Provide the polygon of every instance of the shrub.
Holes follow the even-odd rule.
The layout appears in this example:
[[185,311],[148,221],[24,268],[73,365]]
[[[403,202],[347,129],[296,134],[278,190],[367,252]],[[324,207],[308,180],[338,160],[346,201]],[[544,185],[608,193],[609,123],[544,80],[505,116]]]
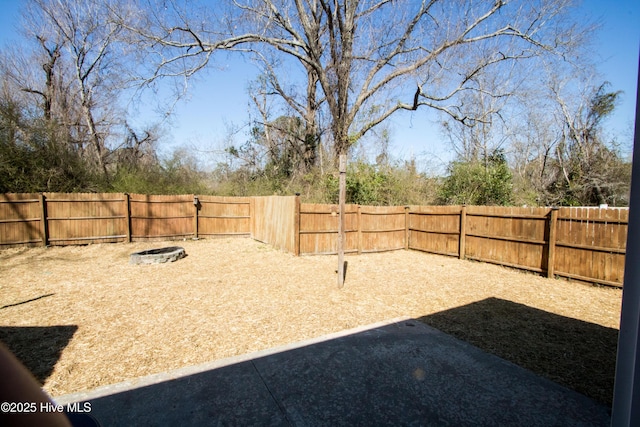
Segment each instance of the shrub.
[[493,205],[511,205],[513,198],[512,176],[504,156],[500,151],[488,156],[485,162],[475,161],[464,162],[456,160],[449,165],[448,175],[444,180],[438,194],[439,203],[448,204]]

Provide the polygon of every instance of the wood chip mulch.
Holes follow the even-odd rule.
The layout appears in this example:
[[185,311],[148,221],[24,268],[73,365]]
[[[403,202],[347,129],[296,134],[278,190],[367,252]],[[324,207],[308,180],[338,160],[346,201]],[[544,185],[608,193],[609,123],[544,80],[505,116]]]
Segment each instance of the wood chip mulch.
[[[49,394],[57,396],[174,369],[261,350],[398,317],[413,317],[609,405],[611,401],[622,290],[547,278],[497,266],[414,251],[399,251],[348,256],[347,278],[343,290],[336,287],[337,256],[293,256],[247,238],[190,241],[8,249],[0,250],[0,338],[31,370]],[[138,251],[176,244],[185,248],[187,256],[177,262],[151,265],[130,265],[129,254]]]

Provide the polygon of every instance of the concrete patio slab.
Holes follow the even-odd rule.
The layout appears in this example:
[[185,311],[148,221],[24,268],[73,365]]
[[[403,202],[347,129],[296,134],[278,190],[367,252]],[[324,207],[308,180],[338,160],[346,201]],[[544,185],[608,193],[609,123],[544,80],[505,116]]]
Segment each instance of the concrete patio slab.
[[394,321],[377,324],[269,350],[125,382],[82,393],[55,397],[56,403],[90,402],[92,415],[104,426],[159,425],[268,425],[320,426],[351,425],[374,426],[378,425],[531,426],[604,426],[610,423],[609,409],[599,403],[412,319],[394,319]]

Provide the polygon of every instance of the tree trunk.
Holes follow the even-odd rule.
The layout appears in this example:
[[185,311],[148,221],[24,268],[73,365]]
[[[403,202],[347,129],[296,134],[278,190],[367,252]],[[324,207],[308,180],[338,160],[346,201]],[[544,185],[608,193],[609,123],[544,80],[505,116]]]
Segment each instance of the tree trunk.
[[91,140],[94,147],[95,152],[98,165],[104,174],[104,178],[108,178],[107,173],[106,165],[104,161],[104,155],[103,144],[97,130],[93,116],[93,115],[89,106],[83,103],[83,111],[85,118],[89,131]]

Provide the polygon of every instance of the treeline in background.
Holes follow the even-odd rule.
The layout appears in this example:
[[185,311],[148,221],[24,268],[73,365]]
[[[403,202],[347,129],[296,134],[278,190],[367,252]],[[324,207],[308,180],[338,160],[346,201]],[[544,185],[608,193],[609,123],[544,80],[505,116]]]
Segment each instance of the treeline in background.
[[[167,70],[169,54],[157,55],[158,49],[178,49],[177,58],[190,59],[197,39],[203,55],[226,47],[197,37],[193,28],[177,39],[162,25],[180,16],[186,29],[190,18],[196,23],[205,9],[179,9],[180,2],[173,2],[162,23],[147,2],[27,0],[24,5],[20,45],[4,47],[0,54],[0,192],[122,192],[152,194],[203,194],[233,196],[301,194],[304,202],[335,203],[338,199],[337,156],[346,151],[349,157],[347,176],[347,202],[364,205],[449,204],[552,206],[628,205],[631,169],[631,124],[627,135],[611,135],[606,124],[624,94],[611,87],[595,71],[586,54],[594,27],[557,26],[567,43],[554,47],[563,54],[549,56],[547,47],[538,51],[515,48],[511,57],[504,44],[488,43],[474,50],[455,52],[415,68],[405,81],[393,81],[388,91],[378,91],[361,104],[343,127],[350,132],[343,136],[335,123],[342,120],[327,96],[321,68],[302,70],[300,83],[284,81],[283,64],[254,45],[239,54],[252,55],[262,75],[246,89],[252,104],[246,120],[212,148],[175,144],[169,149],[165,136],[171,132],[170,106],[180,101],[180,93],[160,106],[165,108],[155,121],[140,125],[137,119],[145,99],[154,99],[159,86],[178,76],[186,80],[199,69],[193,65]],[[389,105],[407,110],[432,109],[439,113],[430,123],[451,149],[453,160],[442,166],[424,153],[407,159],[394,156],[393,128],[382,120]],[[419,71],[426,76],[437,66],[445,87],[452,87],[449,98],[427,93],[427,85],[418,88],[413,104],[400,104],[393,96],[403,86],[412,98]],[[354,65],[350,81],[366,81],[366,74]],[[337,83],[341,78],[329,57],[326,67]],[[426,24],[420,37],[412,34],[422,44],[429,38]],[[524,19],[504,13],[492,19]],[[375,18],[361,22],[373,31]],[[397,21],[409,25],[404,14],[398,13]],[[411,11],[411,1],[396,8]],[[565,15],[550,7],[556,20]],[[359,99],[353,94],[349,105],[355,106]],[[443,9],[433,9],[430,13],[450,13]],[[388,48],[380,44],[377,55]],[[318,17],[318,26],[328,22]]]

